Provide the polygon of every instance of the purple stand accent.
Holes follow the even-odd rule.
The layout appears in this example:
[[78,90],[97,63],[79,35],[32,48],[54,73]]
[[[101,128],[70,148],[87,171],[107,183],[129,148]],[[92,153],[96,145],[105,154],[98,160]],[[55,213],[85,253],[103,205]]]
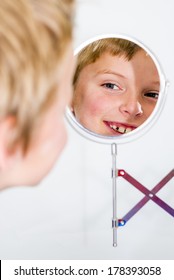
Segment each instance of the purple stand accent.
[[150,199],[153,201],[164,210],[174,217],[174,209],[167,204],[165,202],[155,195],[170,179],[174,177],[174,169],[173,169],[150,191],[141,184],[126,172],[123,170],[118,170],[118,176],[121,176],[130,183],[136,188],[140,191],[146,195],[146,196],[133,207],[122,219],[123,220],[127,221],[126,222],[136,214]]

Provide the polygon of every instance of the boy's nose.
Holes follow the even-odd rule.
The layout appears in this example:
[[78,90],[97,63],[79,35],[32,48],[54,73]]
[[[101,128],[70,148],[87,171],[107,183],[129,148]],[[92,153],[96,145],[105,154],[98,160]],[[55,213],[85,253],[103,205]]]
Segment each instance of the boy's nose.
[[128,117],[134,117],[141,116],[143,113],[142,107],[140,103],[137,99],[131,99],[130,97],[130,99],[123,103],[120,107],[120,109],[121,113]]

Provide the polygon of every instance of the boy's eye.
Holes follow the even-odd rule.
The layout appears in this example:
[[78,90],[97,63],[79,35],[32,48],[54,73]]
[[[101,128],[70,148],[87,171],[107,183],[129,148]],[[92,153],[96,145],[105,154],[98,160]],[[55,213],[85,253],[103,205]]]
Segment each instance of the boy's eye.
[[116,90],[120,90],[119,86],[115,85],[117,84],[111,83],[105,83],[101,85],[109,89]]
[[144,94],[144,96],[155,99],[157,100],[159,96],[159,93],[157,92],[148,92]]

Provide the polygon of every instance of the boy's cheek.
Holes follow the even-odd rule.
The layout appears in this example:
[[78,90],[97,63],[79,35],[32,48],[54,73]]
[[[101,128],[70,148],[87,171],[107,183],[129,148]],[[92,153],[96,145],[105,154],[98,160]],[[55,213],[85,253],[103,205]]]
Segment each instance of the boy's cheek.
[[65,126],[63,122],[61,124],[59,123],[56,124],[54,121],[55,124],[49,132],[45,137],[41,139],[40,144],[38,141],[38,144],[35,150],[35,153],[33,150],[33,158],[32,156],[33,164],[33,169],[39,165],[40,167],[40,180],[42,180],[44,176],[48,174],[51,170],[59,157],[62,151],[66,144],[67,140],[67,134]]
[[[113,106],[108,99],[104,97],[96,98],[89,97],[86,103],[86,106],[84,106],[84,115],[85,113],[85,109],[88,110],[88,111],[92,117],[100,117],[107,112],[108,108],[112,107]],[[97,92],[95,95],[96,97],[100,96]]]

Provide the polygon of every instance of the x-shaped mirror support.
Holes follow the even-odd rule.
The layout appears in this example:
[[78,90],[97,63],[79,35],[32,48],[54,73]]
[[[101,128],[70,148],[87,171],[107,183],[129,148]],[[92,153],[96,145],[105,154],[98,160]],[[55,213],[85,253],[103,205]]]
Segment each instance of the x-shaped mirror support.
[[[122,169],[116,169],[116,144],[112,144],[112,169],[113,191],[113,217],[112,221],[113,235],[113,246],[117,246],[117,228],[126,224],[126,222],[132,218],[149,200],[151,200],[173,217],[174,217],[174,209],[155,194],[164,187],[174,176],[174,169],[171,170],[155,187],[151,190],[148,189],[129,174],[124,170]],[[146,196],[138,202],[122,219],[117,219],[117,213],[116,209],[117,203],[116,180],[116,179],[117,175],[118,176],[122,177],[131,184],[142,193]]]

